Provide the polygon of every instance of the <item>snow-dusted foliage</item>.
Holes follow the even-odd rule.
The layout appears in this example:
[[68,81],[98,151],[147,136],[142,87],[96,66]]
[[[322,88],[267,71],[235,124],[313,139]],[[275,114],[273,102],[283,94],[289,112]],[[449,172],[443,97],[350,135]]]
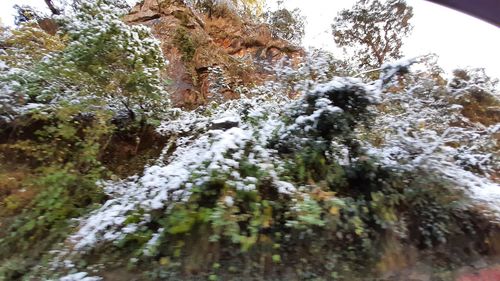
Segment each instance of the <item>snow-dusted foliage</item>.
[[104,98],[106,105],[117,111],[123,110],[151,115],[150,110],[161,107],[159,103],[168,101],[168,96],[163,92],[160,71],[165,62],[160,49],[160,44],[151,34],[148,28],[140,25],[132,26],[127,25],[121,21],[120,16],[127,11],[127,5],[119,1],[112,1],[82,1],[72,17],[61,17],[63,29],[70,41],[62,57],[56,58],[55,66],[50,66],[61,71],[75,67],[83,75],[88,75],[88,79],[94,82],[89,84],[96,87],[86,89],[89,93],[100,99]]
[[[75,227],[61,250],[53,251],[52,269],[66,271],[61,280],[101,280],[87,275],[99,269],[79,265],[75,260],[111,247],[135,264],[160,259],[160,263],[180,258],[178,252],[190,238],[220,243],[221,248],[239,246],[242,253],[266,239],[273,242],[273,250],[281,254],[295,249],[279,249],[280,245],[293,245],[307,237],[315,237],[309,241],[341,255],[349,248],[368,255],[381,244],[383,233],[389,233],[402,242],[422,249],[444,244],[454,235],[469,235],[468,231],[482,229],[474,221],[469,206],[481,204],[494,215],[500,215],[500,187],[497,182],[499,168],[497,135],[500,127],[490,113],[498,103],[494,82],[478,71],[459,72],[448,82],[430,58],[402,60],[369,72],[381,75],[373,81],[348,77],[355,73],[328,53],[316,50],[306,54],[301,63],[286,61],[264,68],[273,78],[259,86],[241,89],[242,98],[217,104],[229,85],[220,67],[209,68],[211,103],[192,111],[173,109],[158,115],[168,104],[168,98],[163,90],[160,71],[164,63],[159,44],[145,27],[124,25],[119,18],[123,6],[117,2],[83,0],[78,8],[62,16],[60,36],[42,38],[44,49],[6,40],[23,58],[17,59],[7,50],[0,55],[0,114],[7,123],[32,114],[48,124],[37,133],[40,138],[25,146],[8,146],[21,150],[42,151],[46,154],[35,159],[52,168],[38,180],[49,190],[34,205],[38,211],[15,225],[23,237],[41,236],[60,225],[69,229],[69,218],[74,218]],[[124,179],[98,180],[105,177],[99,162],[100,143],[114,132],[110,123],[125,114],[131,119],[153,116],[162,118],[155,131],[166,140],[161,154],[146,165],[142,172]],[[49,204],[55,196],[70,206],[59,209]],[[9,38],[34,38],[37,33],[29,29],[23,36],[3,35]],[[87,205],[80,207],[71,200],[81,193]],[[101,188],[107,196],[104,201],[98,194]],[[416,63],[421,65],[419,70],[411,70]],[[72,213],[60,219],[59,213]],[[13,240],[1,240],[3,246]]]
[[[146,168],[141,176],[135,176],[123,181],[104,183],[106,191],[112,198],[82,222],[78,232],[72,238],[78,249],[85,249],[103,241],[118,241],[125,238],[127,234],[139,231],[151,218],[148,212],[155,210],[169,210],[175,206],[175,202],[189,202],[191,197],[203,190],[215,180],[223,180],[227,193],[238,192],[258,192],[258,187],[264,181],[279,193],[288,196],[308,197],[297,190],[306,186],[287,183],[285,174],[287,159],[286,152],[281,153],[277,151],[285,149],[289,151],[312,145],[320,150],[328,148],[334,137],[338,138],[339,142],[349,136],[359,120],[367,113],[366,107],[376,102],[378,91],[356,79],[338,78],[326,84],[320,84],[314,90],[295,102],[290,102],[287,98],[277,99],[269,95],[255,95],[249,98],[227,102],[215,108],[199,112],[181,112],[172,120],[165,121],[157,130],[165,135],[176,135],[174,141],[166,146],[162,155],[155,164]],[[234,194],[223,196],[221,200],[226,205],[234,205]],[[130,224],[126,218],[137,213],[137,210],[143,210],[139,220]],[[255,170],[251,174],[246,169]]]
[[[174,119],[166,121],[157,128],[160,133],[168,135],[177,135],[177,138],[166,146],[162,154],[155,164],[145,168],[143,175],[135,176],[120,182],[104,182],[106,192],[113,198],[85,219],[78,233],[73,236],[77,248],[81,249],[91,246],[100,241],[113,241],[121,239],[127,234],[138,230],[139,226],[149,221],[149,215],[145,214],[138,223],[127,224],[127,217],[139,209],[144,211],[159,210],[171,207],[173,202],[188,201],[193,188],[199,188],[213,180],[213,177],[224,178],[227,185],[239,190],[252,191],[256,189],[257,178],[243,174],[238,171],[241,165],[251,165],[265,172],[265,176],[269,177],[280,191],[287,193],[294,191],[293,185],[281,182],[278,177],[280,162],[273,151],[267,148],[274,132],[283,124],[279,117],[284,105],[265,96],[258,96],[235,101],[230,101],[213,108],[192,112],[180,111]],[[172,154],[172,148],[176,148]]]
[[[451,82],[451,87],[446,85],[441,77],[430,69],[425,67],[419,71],[405,76],[405,81],[392,81],[385,86],[387,90],[382,93],[381,112],[374,125],[379,131],[374,133],[377,145],[371,149],[370,153],[379,158],[384,165],[395,166],[410,170],[421,169],[433,172],[451,181],[456,185],[467,190],[471,196],[487,203],[489,207],[498,210],[498,200],[500,192],[500,185],[493,180],[494,174],[500,170],[497,138],[495,136],[499,129],[497,124],[489,125],[472,121],[462,114],[465,108],[461,104],[462,98],[471,90],[480,90],[481,99],[495,99],[491,84],[488,91],[481,81],[470,81],[467,87],[465,83],[457,90],[458,79],[456,76]],[[391,71],[401,63],[385,66]],[[406,63],[403,70],[408,71],[408,63]],[[395,87],[390,92],[390,86]],[[500,104],[497,98],[496,105]],[[480,106],[475,110],[481,110]]]
[[[379,177],[382,170],[399,171],[396,175],[434,175],[443,182],[465,189],[473,197],[492,204],[498,200],[499,186],[487,177],[498,169],[496,156],[491,153],[496,144],[492,135],[497,129],[469,122],[460,112],[461,106],[454,105],[448,94],[446,85],[425,70],[396,79],[397,75],[405,75],[415,60],[406,60],[390,65],[384,65],[380,80],[366,83],[354,78],[332,78],[328,83],[318,83],[327,79],[325,74],[310,75],[310,70],[303,77],[309,76],[307,88],[295,101],[286,97],[290,84],[305,67],[281,69],[277,76],[292,78],[283,82],[271,82],[249,91],[249,97],[188,112],[180,110],[172,112],[172,116],[158,127],[157,131],[172,138],[155,164],[146,167],[143,173],[118,182],[103,182],[104,187],[110,198],[103,206],[82,220],[78,231],[70,238],[79,250],[90,249],[105,241],[119,243],[131,235],[148,231],[148,224],[153,220],[152,213],[160,211],[177,222],[154,231],[144,249],[149,256],[155,251],[153,246],[170,234],[186,232],[195,221],[176,221],[180,207],[185,217],[191,212],[203,212],[188,206],[200,204],[206,193],[216,194],[214,209],[208,209],[204,220],[212,224],[216,232],[215,240],[227,234],[234,243],[251,244],[258,229],[250,228],[249,235],[239,235],[239,227],[224,219],[228,212],[245,203],[241,194],[260,194],[264,185],[274,191],[289,209],[286,226],[301,228],[304,224],[322,226],[324,203],[333,215],[352,199],[336,197],[326,191],[318,202],[315,194],[322,182],[333,190],[343,188],[346,184],[359,189],[350,177]],[[446,230],[430,230],[424,234],[426,245],[431,245],[433,240],[445,241]],[[388,179],[379,179],[381,186],[373,185],[369,198],[376,199]],[[373,168],[366,162],[368,158],[375,162]],[[393,222],[383,222],[385,226],[397,224]],[[345,172],[346,180],[339,180]],[[421,181],[417,177],[410,182]]]
[[18,116],[27,113],[31,109],[39,107],[41,105],[37,103],[25,103],[25,101],[29,99],[29,96],[22,90],[22,77],[30,74],[21,69],[14,69],[10,68],[2,61],[3,65],[0,76],[0,118],[4,121],[12,121]]
[[[46,50],[42,57],[35,55],[25,57],[30,63],[6,65],[12,67],[2,70],[1,77],[3,91],[2,106],[6,112],[1,115],[9,118],[37,105],[36,109],[49,108],[62,103],[102,106],[116,112],[125,112],[133,118],[136,114],[148,116],[168,105],[168,97],[164,91],[159,71],[165,64],[161,51],[159,41],[153,38],[148,28],[141,26],[129,26],[121,21],[120,17],[128,6],[118,1],[80,1],[76,10],[60,16],[60,36],[43,35],[48,40],[61,42],[63,46]],[[36,33],[27,28],[27,32]]]
[[[152,126],[169,106],[169,99],[165,91],[160,70],[165,64],[159,43],[146,27],[125,25],[120,19],[120,1],[75,1],[75,10],[60,17],[58,34],[49,35],[30,22],[2,36],[0,60],[0,155],[2,164],[0,168],[0,179],[9,178],[11,165],[14,170],[26,164],[28,168],[22,179],[23,192],[31,195],[20,205],[16,203],[7,211],[13,213],[11,222],[5,226],[0,238],[0,258],[11,257],[14,251],[17,258],[11,263],[1,263],[0,268],[0,279],[9,280],[19,275],[18,270],[27,275],[34,260],[38,260],[58,240],[64,239],[73,218],[89,212],[95,203],[101,202],[103,192],[95,183],[106,175],[106,171],[101,162],[106,149],[115,135],[125,131],[134,133],[135,128]],[[99,280],[81,274],[64,280]],[[6,197],[2,195],[0,199],[2,218],[6,209],[3,201]],[[14,191],[22,188],[6,184]],[[29,249],[39,247],[33,254]],[[29,205],[29,211],[20,211]]]
[[5,46],[0,52],[0,119],[11,121],[18,116],[26,113],[41,106],[37,101],[33,100],[27,89],[27,84],[31,81],[36,80],[38,77],[34,71],[35,65],[39,62],[49,53],[59,51],[62,47],[61,42],[56,38],[47,34],[43,30],[36,28],[31,24],[26,24],[19,28],[14,30],[2,30],[0,39]]
[[223,95],[224,91],[230,90],[231,88],[228,81],[227,82],[226,74],[223,69],[219,66],[208,67],[208,79],[209,83],[208,94],[207,100],[211,102],[222,103],[224,99]]
[[[353,135],[354,130],[359,123],[368,121],[373,113],[368,106],[378,103],[378,88],[364,84],[361,80],[350,78],[336,78],[327,83],[317,85],[315,89],[305,94],[290,110],[290,118],[295,121],[282,134],[281,138],[290,140],[293,139],[297,140],[293,142],[287,141],[286,143],[292,143],[298,146],[296,149],[303,146],[305,142],[314,142],[320,152],[331,145],[332,141],[339,141],[345,145],[350,146],[354,146],[355,139]],[[318,147],[325,147],[322,149]]]
[[449,88],[454,95],[459,95],[465,92],[473,90],[480,90],[485,91],[498,96],[498,91],[497,87],[500,80],[495,78],[490,77],[486,74],[485,70],[481,68],[467,68],[465,69],[458,69],[453,72],[453,76],[449,83]]
[[[396,75],[406,74],[413,60],[383,66],[381,79],[370,83],[351,78],[333,78],[327,83],[319,83],[328,74],[314,76],[319,80],[308,79],[309,87],[297,100],[289,100],[284,94],[289,84],[274,82],[251,90],[249,97],[203,108],[190,112],[179,110],[171,112],[171,116],[158,127],[158,132],[171,137],[161,156],[141,174],[118,182],[108,181],[102,183],[110,199],[101,207],[82,220],[77,232],[70,237],[78,250],[90,249],[103,242],[119,243],[135,233],[150,233],[150,242],[144,244],[144,254],[154,255],[156,245],[169,234],[184,233],[198,219],[177,218],[180,207],[185,217],[192,212],[203,212],[196,207],[207,194],[216,194],[214,209],[209,209],[202,220],[210,223],[215,231],[214,240],[226,235],[235,243],[252,245],[259,228],[250,227],[248,235],[242,235],[233,223],[223,218],[245,202],[241,194],[261,194],[263,186],[273,190],[289,209],[286,226],[300,228],[304,225],[323,226],[323,204],[336,216],[337,210],[353,199],[336,197],[326,191],[319,202],[315,195],[322,181],[334,190],[347,184],[357,169],[368,169],[367,156],[374,162],[375,171],[362,176],[378,177],[379,170],[388,169],[403,174],[431,174],[450,184],[461,187],[473,197],[492,205],[498,200],[499,186],[487,177],[498,170],[496,156],[491,153],[496,144],[492,135],[497,129],[472,123],[460,113],[461,106],[452,104],[445,84],[441,84],[426,70],[404,76],[404,82],[394,79]],[[155,212],[161,212],[176,223],[155,230],[148,229]],[[427,245],[431,245],[434,234],[439,241],[445,241],[446,230],[423,234]],[[380,179],[381,186],[373,185],[369,198],[377,200],[379,192],[384,192],[385,180]],[[290,69],[278,73],[279,78],[295,76],[297,72]],[[329,175],[321,165],[345,172]],[[344,174],[348,177],[344,180],[333,179]],[[383,225],[397,224],[394,220]]]
[[264,67],[276,78],[266,86],[270,87],[272,83],[272,90],[277,91],[283,94],[295,97],[303,93],[313,90],[318,84],[327,83],[337,76],[352,76],[354,73],[346,62],[335,58],[332,53],[325,50],[317,49],[309,49],[298,65],[292,65],[289,60],[285,59],[275,64],[269,64]]
[[271,32],[274,37],[282,39],[297,45],[300,45],[305,32],[304,30],[305,22],[305,17],[301,15],[301,11],[297,8],[293,10],[289,10],[285,8],[279,7],[274,11],[269,11],[264,14],[265,22],[269,24]]

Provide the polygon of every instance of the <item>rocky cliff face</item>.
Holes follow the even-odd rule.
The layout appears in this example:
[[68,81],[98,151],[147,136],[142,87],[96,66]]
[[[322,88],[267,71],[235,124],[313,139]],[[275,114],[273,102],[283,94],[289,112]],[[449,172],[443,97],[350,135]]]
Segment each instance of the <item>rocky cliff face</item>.
[[[303,54],[303,50],[282,40],[273,38],[267,25],[247,22],[236,16],[228,9],[221,13],[210,17],[204,14],[198,13],[182,1],[176,0],[159,1],[155,0],[145,0],[134,7],[129,15],[125,16],[125,21],[131,24],[143,24],[149,26],[154,34],[162,43],[162,47],[169,65],[164,76],[171,81],[168,86],[173,104],[180,107],[191,108],[213,101],[220,101],[239,97],[241,86],[258,84],[268,79],[268,75],[262,66],[284,59],[296,64]],[[216,87],[218,91],[210,91]]]

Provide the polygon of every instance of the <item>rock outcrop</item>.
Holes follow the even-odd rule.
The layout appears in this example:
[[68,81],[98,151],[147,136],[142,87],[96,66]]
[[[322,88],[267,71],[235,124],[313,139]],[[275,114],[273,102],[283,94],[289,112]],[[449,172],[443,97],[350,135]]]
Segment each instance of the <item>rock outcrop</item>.
[[227,10],[225,14],[211,17],[197,12],[180,0],[145,0],[133,8],[129,15],[125,16],[125,21],[131,24],[143,24],[149,26],[154,34],[162,43],[162,48],[169,63],[165,76],[171,82],[168,87],[174,105],[187,108],[194,108],[212,101],[220,101],[239,97],[238,86],[258,84],[268,79],[268,73],[264,70],[263,65],[283,59],[289,60],[293,63],[297,63],[303,54],[303,50],[285,41],[272,37],[269,27],[264,24],[257,24],[244,21]]

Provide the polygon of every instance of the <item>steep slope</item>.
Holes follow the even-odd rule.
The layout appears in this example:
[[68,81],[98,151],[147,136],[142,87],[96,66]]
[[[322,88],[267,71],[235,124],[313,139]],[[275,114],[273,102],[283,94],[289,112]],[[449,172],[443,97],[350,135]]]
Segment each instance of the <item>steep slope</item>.
[[[495,268],[480,270],[498,262],[500,251],[500,225],[497,136],[500,129],[492,113],[498,103],[492,86],[484,78],[444,80],[435,65],[420,58],[384,64],[377,79],[344,78],[346,70],[332,55],[320,51],[307,53],[271,36],[267,26],[249,23],[221,5],[209,16],[197,13],[180,1],[144,1],[122,20],[112,0],[82,0],[83,6],[61,23],[60,33],[50,35],[28,25],[8,37],[0,68],[0,116],[9,129],[0,128],[0,223],[9,226],[0,230],[0,279],[11,280],[279,280],[373,280],[471,280],[471,266],[486,278],[498,275]],[[168,88],[177,107],[170,107]],[[170,64],[162,70],[164,59]]]
[[284,59],[296,64],[304,53],[301,49],[285,41],[272,37],[268,26],[246,21],[227,8],[209,17],[205,14],[197,13],[182,1],[172,0],[165,1],[145,0],[134,7],[124,20],[132,24],[143,24],[150,27],[153,33],[162,43],[163,52],[169,63],[166,75],[172,82],[168,87],[171,93],[171,98],[174,104],[181,107],[192,108],[214,101],[220,102],[240,97],[239,87],[259,84],[266,79],[268,72],[263,68],[269,63]]
[[[475,188],[496,189],[500,186],[480,174],[468,171],[452,158],[463,155],[460,149],[448,147],[447,142],[473,134],[479,129],[472,123],[463,128],[451,126],[450,133],[440,134],[446,127],[462,117],[441,105],[445,101],[430,79],[421,84],[414,81],[406,85],[414,91],[411,95],[380,92],[384,79],[365,84],[357,79],[338,77],[327,83],[318,84],[295,100],[277,98],[276,93],[264,94],[268,85],[254,89],[262,93],[253,97],[229,101],[210,111],[184,112],[177,119],[164,121],[157,131],[173,137],[159,158],[141,174],[122,181],[109,181],[103,184],[110,200],[81,221],[77,230],[67,242],[68,247],[58,259],[78,260],[98,256],[98,261],[91,261],[87,269],[105,265],[112,268],[96,272],[106,280],[113,280],[113,276],[154,276],[149,278],[170,280],[203,278],[229,280],[273,280],[277,279],[306,280],[317,278],[321,280],[368,280],[369,276],[377,276],[384,280],[399,280],[411,275],[416,281],[434,277],[449,280],[460,278],[464,265],[494,263],[498,253],[499,227],[494,209],[469,198],[467,190]],[[370,128],[384,129],[382,146],[359,140],[378,133]],[[116,263],[105,255],[110,250],[128,258],[128,262]],[[394,112],[375,112],[371,106],[378,103],[393,107]],[[486,137],[474,141],[487,145],[491,138]],[[288,87],[280,85],[277,93],[285,93]],[[430,122],[427,126],[413,129],[424,121]],[[429,98],[427,89],[433,89],[434,95]],[[125,263],[134,270],[125,270]]]

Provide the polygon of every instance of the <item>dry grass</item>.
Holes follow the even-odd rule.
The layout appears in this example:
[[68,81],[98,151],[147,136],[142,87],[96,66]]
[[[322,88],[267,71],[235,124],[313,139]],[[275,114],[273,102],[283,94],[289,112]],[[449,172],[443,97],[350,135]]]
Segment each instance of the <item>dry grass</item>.
[[463,107],[462,114],[470,120],[474,122],[478,122],[482,124],[487,126],[494,125],[500,123],[500,102],[492,96],[484,92],[480,91],[473,91],[467,99],[459,101]]
[[2,165],[0,167],[0,218],[6,216],[10,216],[18,214],[35,198],[39,191],[34,185],[30,184],[30,179],[33,177],[32,170],[17,166],[14,168],[7,168]]

